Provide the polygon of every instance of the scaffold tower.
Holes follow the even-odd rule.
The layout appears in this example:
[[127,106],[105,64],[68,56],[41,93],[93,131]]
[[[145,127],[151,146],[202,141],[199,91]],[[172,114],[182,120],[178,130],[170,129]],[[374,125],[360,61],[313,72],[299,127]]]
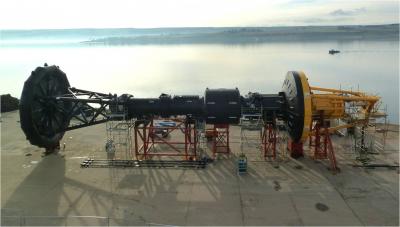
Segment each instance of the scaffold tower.
[[118,110],[113,112],[109,114],[110,119],[106,124],[107,139],[105,147],[107,154],[108,159],[133,159],[132,150],[132,131],[134,124],[134,120],[127,117],[127,109],[122,106],[117,106]]

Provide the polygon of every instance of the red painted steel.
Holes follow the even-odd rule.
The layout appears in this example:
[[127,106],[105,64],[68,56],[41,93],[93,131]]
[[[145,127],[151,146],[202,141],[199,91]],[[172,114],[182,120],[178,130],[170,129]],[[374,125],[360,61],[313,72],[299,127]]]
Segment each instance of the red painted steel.
[[230,155],[229,135],[229,124],[214,124],[213,129],[213,146],[212,150],[213,154],[213,158],[215,158],[216,154],[219,153],[226,154]]
[[[198,149],[197,133],[194,121],[186,119],[176,118],[171,118],[165,119],[165,118],[161,120],[168,120],[177,124],[174,126],[154,126],[154,118],[146,122],[142,122],[134,126],[135,155],[137,159],[150,159],[154,156],[175,156],[182,157],[186,160],[195,160],[197,157],[197,147]],[[182,133],[185,141],[172,141],[166,138],[174,131],[178,131]],[[170,148],[170,152],[156,152],[154,149],[156,145],[166,145]],[[156,131],[161,131],[159,130],[167,132],[164,136],[160,136]]]
[[331,135],[328,127],[324,124],[323,117],[317,118],[319,119],[314,119],[311,125],[311,132],[309,138],[309,145],[311,149],[314,148],[314,152],[313,159],[321,160],[325,159],[329,159],[330,167],[333,172],[338,172],[339,170],[336,159],[334,150],[331,139]]
[[296,158],[302,157],[304,156],[303,147],[303,143],[301,142],[295,142],[289,139],[288,144],[288,145],[287,149],[289,150],[291,157]]
[[262,150],[264,154],[264,158],[268,157],[272,157],[274,160],[276,157],[276,146],[277,140],[276,131],[276,127],[274,127],[272,123],[265,123],[261,132],[261,136]]
[[[315,159],[326,159],[327,157],[327,142],[325,134],[321,134],[322,124],[321,120],[316,120],[311,125],[311,132],[309,138],[309,145],[311,149],[314,148],[314,152],[313,157]],[[322,139],[323,141],[320,140]]]

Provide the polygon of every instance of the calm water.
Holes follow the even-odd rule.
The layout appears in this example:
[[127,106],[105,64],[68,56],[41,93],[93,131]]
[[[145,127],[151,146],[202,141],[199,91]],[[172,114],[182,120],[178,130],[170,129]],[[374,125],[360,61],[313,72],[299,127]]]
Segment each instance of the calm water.
[[[218,45],[186,45],[104,46],[62,45],[55,43],[51,45],[0,45],[0,77],[1,87],[0,93],[10,93],[14,96],[20,96],[24,82],[34,68],[45,63],[59,65],[62,70],[67,73],[71,86],[102,92],[108,92],[120,94],[129,93],[137,97],[158,97],[160,93],[179,94],[203,94],[206,87],[238,87],[243,95],[250,91],[266,93],[275,93],[279,91],[283,82],[286,72],[290,70],[303,70],[308,77],[311,85],[332,88],[360,90],[381,96],[384,103],[388,108],[390,122],[399,123],[399,45],[397,41],[353,41],[351,42],[326,42],[308,43],[304,42],[278,43],[240,46]],[[327,53],[330,48],[340,49],[342,53],[332,56]]]

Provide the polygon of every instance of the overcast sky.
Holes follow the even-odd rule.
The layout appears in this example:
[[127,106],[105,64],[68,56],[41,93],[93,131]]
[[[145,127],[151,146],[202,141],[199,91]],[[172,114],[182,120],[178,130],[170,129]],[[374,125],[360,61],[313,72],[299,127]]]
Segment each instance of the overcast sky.
[[399,23],[399,1],[377,0],[373,1],[329,0],[278,0],[274,1],[268,0],[0,0],[0,29],[27,29],[50,28],[99,28],[132,27],[140,28],[149,27],[196,27],[245,26],[281,26],[304,25],[378,24]]

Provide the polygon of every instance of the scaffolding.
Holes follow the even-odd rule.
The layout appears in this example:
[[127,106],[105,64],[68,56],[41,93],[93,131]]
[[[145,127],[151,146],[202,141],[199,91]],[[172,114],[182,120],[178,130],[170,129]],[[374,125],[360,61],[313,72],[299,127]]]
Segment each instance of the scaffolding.
[[258,150],[260,147],[260,139],[261,131],[263,126],[262,115],[262,108],[242,108],[241,111],[241,116],[239,125],[240,127],[240,149],[242,154],[244,154],[244,146],[249,147],[256,146]]
[[122,159],[120,158],[128,159],[133,159],[132,150],[132,131],[134,124],[134,120],[128,118],[127,115],[128,112],[126,108],[124,108],[120,104],[115,111],[114,109],[109,115],[109,121],[107,121],[106,125],[107,139],[105,147],[108,159],[117,159],[115,158]]
[[281,161],[289,160],[288,159],[288,151],[289,151],[287,146],[289,143],[289,136],[287,131],[287,127],[283,121],[279,121],[278,119],[277,124],[277,129],[278,127],[277,136],[277,144],[278,156]]
[[[260,108],[242,108],[241,113],[240,124],[239,122],[240,127],[240,131],[241,141],[246,141],[246,143],[248,143],[256,139],[258,144],[259,142],[259,137],[263,126],[262,115],[262,109]],[[257,134],[255,138],[254,135],[249,135],[251,134],[255,134],[250,132],[257,132]]]
[[281,160],[285,160],[287,157],[287,153],[285,149],[284,150],[284,145],[287,141],[287,134],[281,132],[282,130],[285,131],[285,126],[283,121],[280,121],[274,118],[273,122],[263,120],[263,107],[258,108],[252,107],[254,108],[242,108],[240,123],[241,148],[242,154],[244,150],[244,146],[248,147],[255,146],[261,151],[261,154],[264,159],[271,158],[276,161]]
[[356,156],[356,160],[361,162],[365,164],[369,163],[372,159],[372,155],[378,154],[382,154],[385,150],[386,140],[388,129],[387,110],[387,106],[381,109],[379,104],[377,107],[371,114],[369,118],[368,124],[364,125],[357,126],[351,129],[350,132],[352,139],[352,144],[353,150]]
[[198,156],[201,160],[206,159],[210,156],[207,155],[207,148],[208,142],[206,136],[206,122],[204,121],[195,121],[197,133],[198,149]]

